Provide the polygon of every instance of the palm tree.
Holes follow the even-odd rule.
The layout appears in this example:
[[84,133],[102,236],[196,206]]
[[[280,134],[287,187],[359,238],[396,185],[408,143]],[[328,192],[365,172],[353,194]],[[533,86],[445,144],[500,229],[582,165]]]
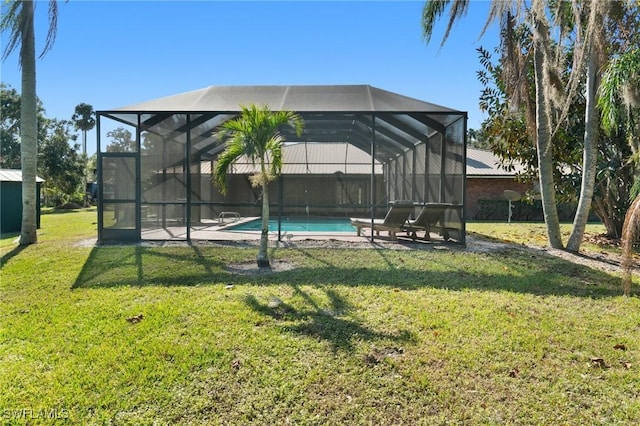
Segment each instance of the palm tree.
[[[535,79],[535,111],[529,111],[527,116],[535,118],[535,126],[531,126],[532,137],[536,142],[541,197],[549,244],[555,248],[562,248],[559,220],[556,206],[551,147],[552,124],[550,118],[550,99],[545,88],[548,83],[549,73],[547,72],[550,55],[550,31],[544,8],[544,0],[533,0],[530,9],[525,10],[522,2],[516,0],[510,1],[492,0],[488,18],[483,31],[494,21],[499,20],[501,28],[501,43],[506,49],[511,48],[514,39],[510,30],[514,28],[514,21],[529,21],[533,42],[533,59]],[[437,19],[450,7],[449,20],[442,42],[444,44],[456,20],[467,14],[470,0],[427,0],[423,9],[422,17],[423,39],[429,43]],[[521,88],[514,88],[521,91]]]
[[[516,39],[509,29],[514,27],[512,20],[527,24],[531,35],[532,57],[534,71],[535,101],[532,105],[524,105],[532,138],[535,142],[538,159],[538,171],[541,197],[549,245],[555,248],[563,248],[556,203],[552,146],[553,137],[563,121],[586,73],[587,77],[586,86],[587,107],[585,114],[586,128],[584,136],[583,177],[577,213],[567,249],[578,252],[593,196],[596,171],[598,124],[595,102],[604,18],[607,14],[608,2],[584,2],[577,0],[570,2],[548,2],[544,0],[532,0],[528,8],[519,0],[508,1],[494,0],[491,5],[485,30],[493,20],[499,20],[502,28],[501,41],[508,62],[514,62],[506,67],[516,68],[515,76],[526,74],[518,63],[518,46],[513,46]],[[422,16],[423,38],[428,42],[433,31],[435,21],[450,7],[449,21],[442,43],[446,40],[455,21],[466,14],[470,2],[466,0],[430,0],[425,3]],[[561,88],[559,67],[565,66],[564,60],[566,49],[562,42],[573,42],[573,56],[574,60],[568,80]],[[526,79],[514,78],[508,84],[515,104],[528,91],[520,83],[526,84]],[[566,90],[567,94],[563,96],[557,95]],[[556,38],[551,37],[551,33],[560,35]]]
[[623,294],[630,297],[632,281],[632,275],[631,271],[632,267],[634,251],[634,245],[640,236],[639,234],[640,224],[640,194],[634,200],[626,214],[623,227],[622,244],[622,260],[621,264],[622,270],[622,282]]
[[71,119],[72,119],[77,130],[81,130],[83,135],[82,143],[83,153],[86,156],[86,140],[87,132],[91,130],[95,127],[96,121],[95,116],[95,112],[92,105],[84,103],[80,103],[75,107],[75,111]]
[[[583,172],[579,200],[574,219],[571,233],[567,243],[567,251],[578,253],[583,239],[587,221],[590,213],[595,187],[597,169],[599,133],[600,123],[597,107],[597,92],[600,81],[600,69],[604,60],[605,42],[605,34],[604,23],[609,11],[610,3],[606,1],[596,1],[592,2],[583,2],[584,13],[587,17],[584,28],[580,28],[580,22],[576,24],[577,39],[575,44],[582,47],[575,49],[576,55],[574,62],[584,64],[586,77],[585,86],[585,127],[583,139]],[[573,72],[570,83],[577,87],[581,78],[580,73]],[[580,16],[581,8],[575,7],[576,17]]]
[[533,40],[533,57],[535,81],[535,137],[538,160],[538,169],[540,188],[540,192],[544,218],[547,229],[547,238],[550,246],[554,248],[563,248],[559,219],[557,208],[553,170],[551,104],[548,88],[553,86],[550,81],[550,73],[546,71],[551,56],[550,47],[550,29],[544,11],[543,0],[533,0],[532,5],[531,21]]
[[258,267],[270,267],[267,251],[269,216],[268,183],[280,174],[282,165],[282,145],[285,140],[280,131],[281,127],[287,125],[294,128],[299,137],[302,133],[304,124],[302,118],[297,114],[290,111],[277,111],[273,112],[267,107],[260,108],[250,104],[249,108],[241,105],[242,113],[236,118],[225,122],[219,134],[220,139],[226,142],[226,149],[220,154],[214,169],[213,179],[223,194],[227,193],[227,176],[230,166],[243,155],[249,158],[254,164],[258,163],[260,168],[258,173],[252,177],[252,185],[261,187],[262,193],[262,226],[260,246],[257,258]]
[[86,165],[87,159],[87,148],[86,144],[87,136],[87,132],[94,128],[96,123],[95,112],[92,105],[84,103],[80,103],[75,107],[75,111],[71,118],[77,130],[82,130],[82,146],[83,160],[85,163],[85,170],[83,174],[83,181],[82,181],[84,196],[83,198],[85,207],[88,207],[88,198],[86,189],[87,177]]
[[[600,95],[598,102],[602,116],[602,124],[605,131],[613,133],[624,127],[628,140],[634,155],[634,161],[638,162],[640,141],[638,137],[640,133],[640,71],[640,48],[636,47],[613,59],[605,70],[600,87]],[[622,234],[622,273],[622,280],[623,292],[626,296],[630,295],[632,279],[631,270],[634,245],[640,235],[640,194],[638,194],[632,203],[625,216]],[[636,167],[636,184],[634,189],[637,194],[640,181]]]
[[[22,185],[22,220],[19,244],[24,245],[32,244],[37,242],[36,230],[37,226],[36,215],[37,204],[36,181],[37,157],[37,106],[36,83],[36,64],[34,22],[34,2],[30,0],[14,0],[5,5],[6,11],[0,22],[0,30],[9,32],[9,38],[3,56],[3,61],[20,45],[20,51],[19,60],[22,72],[21,93],[21,115],[20,122]],[[55,39],[57,23],[57,1],[49,1],[49,28],[44,48],[40,56],[44,56],[53,45]]]

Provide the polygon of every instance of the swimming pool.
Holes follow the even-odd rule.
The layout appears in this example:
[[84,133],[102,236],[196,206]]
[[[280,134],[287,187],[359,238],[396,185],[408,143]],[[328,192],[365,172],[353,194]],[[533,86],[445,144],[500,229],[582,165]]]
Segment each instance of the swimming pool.
[[[354,232],[355,228],[351,224],[349,218],[315,217],[287,217],[282,219],[281,232]],[[259,218],[250,221],[228,227],[224,230],[231,231],[261,231],[262,220]],[[269,218],[269,230],[273,232],[278,230],[278,219]]]

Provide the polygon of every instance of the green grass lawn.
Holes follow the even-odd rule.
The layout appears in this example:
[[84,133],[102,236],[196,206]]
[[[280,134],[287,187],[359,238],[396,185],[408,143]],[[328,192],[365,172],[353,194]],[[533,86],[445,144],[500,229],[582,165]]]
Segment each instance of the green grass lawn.
[[[476,254],[459,250],[417,250],[272,248],[271,260],[291,262],[293,270],[252,276],[229,273],[227,264],[255,261],[256,249],[208,246],[80,246],[77,241],[96,235],[96,210],[78,212],[44,214],[38,244],[17,251],[14,235],[0,240],[2,259],[0,321],[0,416],[5,424],[50,424],[56,418],[60,423],[132,425],[157,424],[568,424],[640,424],[640,300],[636,281],[633,297],[622,298],[619,277],[538,253],[516,249]],[[500,239],[514,239],[486,224],[469,224],[470,231]]]

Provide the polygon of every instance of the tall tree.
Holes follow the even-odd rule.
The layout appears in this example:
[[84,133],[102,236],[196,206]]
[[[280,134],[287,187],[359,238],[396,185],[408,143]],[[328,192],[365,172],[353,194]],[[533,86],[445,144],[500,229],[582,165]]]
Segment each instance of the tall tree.
[[258,267],[270,267],[267,249],[268,244],[269,212],[268,183],[280,174],[282,165],[282,145],[285,140],[279,129],[283,126],[292,126],[298,135],[302,134],[304,124],[302,118],[296,113],[289,111],[272,111],[267,107],[260,108],[253,105],[248,107],[242,106],[241,115],[222,124],[222,129],[219,134],[220,139],[226,143],[226,148],[219,156],[214,169],[213,179],[224,195],[227,191],[227,176],[230,166],[238,160],[241,156],[245,156],[252,161],[254,165],[258,163],[259,171],[252,179],[253,186],[261,187],[262,193],[262,226],[260,244],[257,260]]
[[71,119],[74,124],[76,129],[82,131],[82,151],[83,155],[87,155],[87,132],[93,129],[96,123],[95,112],[92,105],[84,103],[80,103],[75,107],[75,111]]
[[[507,95],[511,97],[528,100],[528,90],[534,93],[534,102],[523,104],[527,126],[536,146],[539,185],[549,245],[555,248],[563,248],[556,202],[556,187],[554,176],[553,140],[555,135],[566,120],[569,108],[584,80],[586,67],[586,130],[584,134],[584,152],[582,170],[582,183],[577,213],[567,249],[578,252],[593,195],[596,171],[598,124],[595,101],[600,56],[598,48],[602,35],[602,28],[608,2],[582,2],[578,0],[563,2],[532,0],[528,6],[526,2],[493,0],[486,26],[494,20],[499,20],[502,30],[500,35],[505,57],[510,60],[505,72],[511,71],[511,80],[506,85]],[[450,5],[450,16],[444,42],[455,20],[465,14],[470,2],[465,0],[453,0],[437,1],[427,1],[423,10],[423,36],[428,42],[436,21]],[[516,43],[521,39],[514,37],[514,29],[520,25],[526,26],[530,35],[530,47],[534,86],[533,90],[527,87],[525,61],[520,60],[522,47]],[[565,44],[572,43],[573,64],[567,78],[563,80],[561,73],[566,69],[566,56],[569,50]]]
[[[75,111],[71,118],[77,130],[82,130],[82,156],[86,169],[87,149],[87,132],[94,128],[96,123],[95,112],[92,105],[84,103],[80,103],[75,107]],[[87,179],[85,172],[82,182],[84,195],[83,199],[84,206],[87,207],[88,205],[90,195],[87,193],[86,188]]]
[[[503,68],[506,60],[502,56],[497,64],[492,63],[489,52],[480,47],[479,56],[483,69],[478,72],[478,76],[484,88],[480,97],[480,108],[489,115],[480,128],[481,138],[487,140],[490,149],[502,159],[503,168],[513,170],[512,164],[517,161],[519,165],[524,167],[517,177],[523,182],[532,182],[537,180],[537,156],[532,137],[528,134],[524,112],[514,110],[511,100],[506,97]],[[633,182],[633,163],[628,161],[631,156],[631,151],[626,142],[624,134],[616,135],[599,132],[597,176],[592,207],[605,226],[608,237],[620,239],[625,213],[629,205],[628,192]],[[555,135],[553,140],[554,176],[559,203],[574,204],[578,198],[582,178],[584,121],[585,117],[585,98],[577,95],[568,112],[566,123]],[[527,76],[527,80],[533,81],[533,76]],[[527,55],[527,48],[522,52]]]
[[21,105],[19,93],[14,89],[2,83],[0,87],[0,167],[14,169],[20,168],[20,105]]
[[49,204],[59,205],[71,200],[77,201],[74,197],[84,182],[85,170],[85,157],[78,154],[79,145],[75,141],[77,137],[72,131],[72,123],[67,120],[47,120],[48,133],[39,145],[38,160],[39,175],[45,179],[44,188],[45,196]]
[[[604,22],[607,15],[610,2],[606,1],[594,1],[592,2],[579,2],[574,8],[574,13],[576,40],[574,44],[574,53],[577,63],[584,63],[586,79],[585,84],[585,127],[583,141],[583,160],[581,190],[578,204],[573,223],[572,230],[567,243],[567,251],[578,252],[582,241],[594,194],[597,170],[599,130],[600,126],[597,105],[597,92],[600,80],[600,73],[604,57]],[[572,72],[572,77],[576,88],[581,78],[580,72]],[[583,16],[587,16],[585,25],[580,24]],[[565,104],[569,105],[572,101],[568,99]]]
[[535,81],[535,137],[538,160],[538,171],[540,187],[540,192],[549,245],[554,248],[563,248],[557,207],[553,169],[551,107],[551,102],[548,90],[553,87],[552,75],[547,68],[551,57],[551,48],[550,31],[542,0],[533,0],[532,4],[531,23],[533,44],[533,58]]
[[136,152],[136,141],[133,137],[132,133],[128,130],[123,127],[119,127],[106,133],[106,136],[112,139],[108,145],[107,144],[106,151],[109,152]]
[[[550,29],[542,0],[532,0],[530,9],[524,9],[524,3],[516,0],[510,1],[493,0],[484,30],[494,21],[499,21],[501,29],[501,43],[505,50],[515,52],[517,46],[513,46],[513,36],[516,22],[528,24],[532,44],[535,91],[535,102],[533,106],[529,105],[527,114],[529,130],[537,148],[539,185],[549,244],[556,248],[563,248],[556,205],[553,172],[553,162],[551,138],[552,126],[550,114],[551,102],[545,89],[552,87],[549,80],[552,76],[548,67],[551,58]],[[444,45],[455,21],[467,13],[470,2],[466,0],[428,0],[423,9],[422,19],[423,37],[426,42],[430,41],[436,22],[444,13],[450,7],[449,21],[441,44]],[[522,70],[522,63],[513,63],[511,67]],[[520,85],[513,85],[515,91],[524,91]],[[519,55],[512,55],[515,60]],[[524,79],[519,79],[526,83]]]
[[[12,0],[6,6],[6,12],[0,21],[0,30],[9,32],[9,39],[3,57],[4,61],[18,46],[20,47],[19,62],[22,74],[21,83],[21,117],[20,121],[22,188],[22,217],[21,232],[19,240],[19,245],[29,245],[37,242],[36,230],[37,226],[36,217],[37,202],[36,183],[37,157],[37,106],[36,83],[36,60],[34,18],[34,1],[28,0]],[[57,24],[57,1],[49,1],[49,27],[44,48],[40,56],[45,55],[54,44]]]

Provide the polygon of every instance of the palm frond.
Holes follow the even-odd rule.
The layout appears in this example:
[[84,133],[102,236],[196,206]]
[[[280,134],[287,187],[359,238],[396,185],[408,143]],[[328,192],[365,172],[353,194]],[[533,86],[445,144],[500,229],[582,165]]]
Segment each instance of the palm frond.
[[[638,106],[632,97],[624,96],[625,88],[631,88],[637,90],[637,87],[640,82],[640,49],[635,49],[616,57],[610,61],[603,74],[599,89],[598,107],[601,109],[601,118],[603,127],[609,134],[614,133],[625,120],[631,120],[630,116],[633,108],[637,108]],[[626,107],[624,110],[622,106]]]
[[229,140],[226,148],[219,156],[214,168],[213,179],[223,195],[227,193],[227,186],[226,184],[227,176],[230,166],[240,157],[245,154],[245,148],[239,139],[235,139]]
[[241,106],[241,113],[237,117],[222,124],[217,136],[226,144],[226,148],[219,157],[214,170],[214,181],[224,194],[226,190],[226,178],[229,167],[241,156],[246,156],[254,165],[259,161],[262,176],[256,179],[264,184],[281,173],[282,163],[282,146],[285,140],[280,131],[281,126],[292,126],[298,135],[302,135],[304,124],[302,118],[296,113],[289,111],[278,111],[272,112],[267,106],[259,107],[253,104],[248,106]]
[[[0,20],[0,31],[9,33],[8,41],[3,52],[2,57],[3,61],[21,45],[21,35],[28,30],[27,22],[33,19],[34,8],[25,8],[22,1],[14,0],[6,1],[6,12]],[[58,6],[56,0],[50,0],[48,12],[49,27],[44,47],[40,55],[41,59],[54,46],[57,33],[57,28]],[[21,61],[18,65],[22,66]]]
[[267,144],[267,151],[269,152],[271,161],[270,162],[270,167],[269,174],[275,176],[280,175],[282,167],[282,159],[283,155],[282,150],[284,139],[280,133],[276,133],[270,139]]
[[2,55],[2,59],[3,61],[20,45],[22,24],[22,2],[14,0],[5,5],[7,9],[5,14],[2,17],[0,21],[0,31],[9,33],[9,38]]
[[39,57],[41,58],[45,56],[48,51],[53,47],[56,38],[57,32],[57,26],[58,8],[56,0],[50,0],[49,3],[48,15],[49,21],[49,27],[46,38],[44,47]]
[[[450,0],[428,0],[423,7],[422,16],[422,37],[425,42],[429,44],[437,20],[439,19],[450,2]],[[444,44],[445,40],[441,43]]]

